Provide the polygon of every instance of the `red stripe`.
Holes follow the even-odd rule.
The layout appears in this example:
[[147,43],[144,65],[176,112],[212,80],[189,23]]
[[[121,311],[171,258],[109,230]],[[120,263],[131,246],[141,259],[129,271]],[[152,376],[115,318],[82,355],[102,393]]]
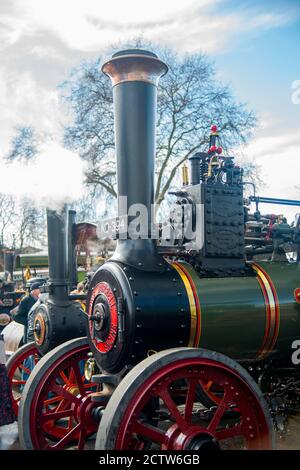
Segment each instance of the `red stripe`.
[[182,270],[188,279],[189,282],[192,289],[194,300],[195,300],[197,315],[196,335],[195,338],[194,347],[198,347],[199,346],[201,331],[201,313],[199,299],[197,293],[196,287],[190,275],[186,269],[181,265],[183,264],[176,263]]
[[277,293],[274,285],[272,280],[268,274],[263,270],[264,275],[265,275],[268,280],[274,297],[275,305],[275,330],[273,334],[272,340],[270,348],[270,352],[273,349],[278,336],[279,328],[279,313],[280,315],[279,303]]
[[259,264],[255,263],[252,263],[255,265],[259,268],[266,278],[268,282],[272,292],[274,298],[275,306],[275,326],[274,331],[269,349],[269,353],[273,349],[277,339],[279,330],[280,322],[280,310],[278,297],[274,284],[272,280],[268,274]]
[[262,280],[257,276],[257,280],[259,283],[264,297],[266,310],[266,315],[265,332],[262,344],[259,351],[258,352],[257,358],[263,354],[266,345],[270,330],[271,324],[271,313],[269,301],[266,289]]

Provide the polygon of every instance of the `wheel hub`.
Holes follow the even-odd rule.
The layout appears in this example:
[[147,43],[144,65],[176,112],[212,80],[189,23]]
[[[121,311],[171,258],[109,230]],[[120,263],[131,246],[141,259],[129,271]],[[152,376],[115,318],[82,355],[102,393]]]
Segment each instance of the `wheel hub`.
[[220,445],[211,433],[207,432],[207,430],[198,426],[192,426],[184,432],[182,432],[177,424],[173,424],[169,429],[166,434],[169,442],[168,443],[167,449],[178,450],[220,450]]
[[200,451],[205,450],[211,450],[213,451],[220,450],[220,445],[217,440],[207,433],[202,433],[192,439],[186,448],[188,450],[195,450]]
[[46,330],[45,320],[41,312],[40,313],[39,311],[34,320],[34,330],[33,328],[34,334],[34,338],[37,345],[40,346],[44,343]]
[[74,385],[73,386],[67,387],[68,392],[72,394],[73,395],[77,396],[79,393],[79,391],[78,386]]
[[95,322],[94,327],[96,331],[103,332],[106,328],[109,320],[109,316],[107,312],[103,303],[98,303],[95,307],[94,309],[93,316],[91,319]]
[[97,407],[95,403],[93,403],[90,396],[86,396],[81,399],[81,401],[80,405],[77,409],[76,412],[75,417],[78,422],[84,423],[84,424],[90,431],[94,429],[94,431],[96,431],[98,426],[98,422],[96,418],[98,413],[94,413],[93,410]]

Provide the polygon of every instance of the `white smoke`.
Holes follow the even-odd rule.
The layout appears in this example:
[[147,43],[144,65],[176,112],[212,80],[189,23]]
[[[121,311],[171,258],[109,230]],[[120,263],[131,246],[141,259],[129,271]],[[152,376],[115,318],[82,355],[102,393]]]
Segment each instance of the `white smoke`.
[[19,198],[29,198],[36,207],[47,207],[51,209],[59,209],[62,204],[75,201],[82,197],[84,192],[84,178],[85,166],[84,162],[80,159],[79,155],[64,148],[57,142],[51,141],[42,144],[36,156],[30,162],[24,163],[17,161],[10,163],[6,162],[4,159],[0,159],[0,163],[1,185],[0,189],[1,193]]

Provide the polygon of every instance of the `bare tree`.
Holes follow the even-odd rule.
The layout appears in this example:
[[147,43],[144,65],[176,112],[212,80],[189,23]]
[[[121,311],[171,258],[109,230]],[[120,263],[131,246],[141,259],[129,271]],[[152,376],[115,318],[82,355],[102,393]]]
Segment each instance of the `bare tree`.
[[32,202],[25,197],[21,202],[18,208],[18,213],[14,224],[16,229],[15,236],[16,234],[16,241],[18,249],[22,252],[23,249],[26,244],[37,243],[45,243],[45,229],[46,225],[45,216],[45,211],[41,209],[38,209],[32,205]]
[[[222,137],[222,144],[225,152],[247,141],[256,123],[256,119],[253,112],[247,110],[245,105],[236,102],[229,88],[217,82],[214,69],[206,55],[198,54],[180,57],[168,50],[163,49],[156,52],[169,65],[169,72],[160,82],[158,97],[157,147],[156,160],[156,190],[155,195],[156,203],[160,204],[171,187],[177,170],[194,152],[207,149],[211,123],[217,123]],[[77,69],[73,70],[68,80],[62,84],[64,98],[71,108],[74,118],[73,123],[65,130],[65,145],[80,152],[81,156],[90,163],[87,175],[87,184],[99,185],[112,196],[116,196],[115,179],[112,92],[109,79],[102,74],[100,64],[104,62],[99,58],[93,61],[82,63]],[[154,51],[157,47],[146,44]]]
[[3,246],[6,244],[12,244],[12,239],[9,238],[8,232],[14,220],[15,214],[15,201],[13,197],[9,195],[6,195],[0,192],[0,245]]
[[36,131],[32,127],[28,126],[16,126],[14,135],[11,140],[10,150],[6,158],[9,161],[13,161],[17,160],[22,161],[28,161],[32,159],[36,155],[38,146],[38,137]]

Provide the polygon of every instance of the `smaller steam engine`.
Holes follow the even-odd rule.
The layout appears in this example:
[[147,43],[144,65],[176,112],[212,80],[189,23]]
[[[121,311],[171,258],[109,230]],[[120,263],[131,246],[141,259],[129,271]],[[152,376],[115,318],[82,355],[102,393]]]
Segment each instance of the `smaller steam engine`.
[[[161,240],[153,239],[151,217],[154,200],[154,182],[156,99],[158,81],[167,71],[167,66],[153,53],[142,50],[127,50],[115,54],[101,69],[113,81],[118,197],[127,197],[127,206],[142,205],[147,208],[147,226],[142,237],[119,236],[115,253],[92,277],[87,296],[87,338],[69,340],[45,355],[34,368],[25,386],[19,412],[19,433],[22,446],[28,449],[63,449],[76,443],[79,449],[88,448],[97,432],[96,449],[131,449],[196,450],[232,448],[245,449],[272,449],[275,445],[275,430],[281,430],[291,409],[298,406],[300,371],[292,361],[293,344],[300,340],[300,219],[290,226],[282,216],[259,214],[259,202],[300,205],[299,201],[275,200],[244,195],[243,171],[231,157],[223,156],[217,128],[213,124],[208,151],[195,154],[190,159],[190,171],[183,169],[183,186],[173,193],[175,208],[170,220],[160,228]],[[45,338],[44,325],[49,324],[44,353],[66,334],[67,340],[81,331],[82,317],[68,302],[63,272],[51,274],[51,289],[59,294],[60,302],[58,311],[49,298],[47,309],[42,306],[36,318],[36,339]],[[50,243],[49,255],[58,262],[66,255]],[[249,212],[250,202],[256,202],[255,214]],[[125,216],[120,205],[118,221]],[[65,318],[61,313],[64,308],[71,311]],[[57,332],[56,325],[66,325]],[[128,224],[134,219],[128,214]],[[164,237],[167,226],[169,237]]]

